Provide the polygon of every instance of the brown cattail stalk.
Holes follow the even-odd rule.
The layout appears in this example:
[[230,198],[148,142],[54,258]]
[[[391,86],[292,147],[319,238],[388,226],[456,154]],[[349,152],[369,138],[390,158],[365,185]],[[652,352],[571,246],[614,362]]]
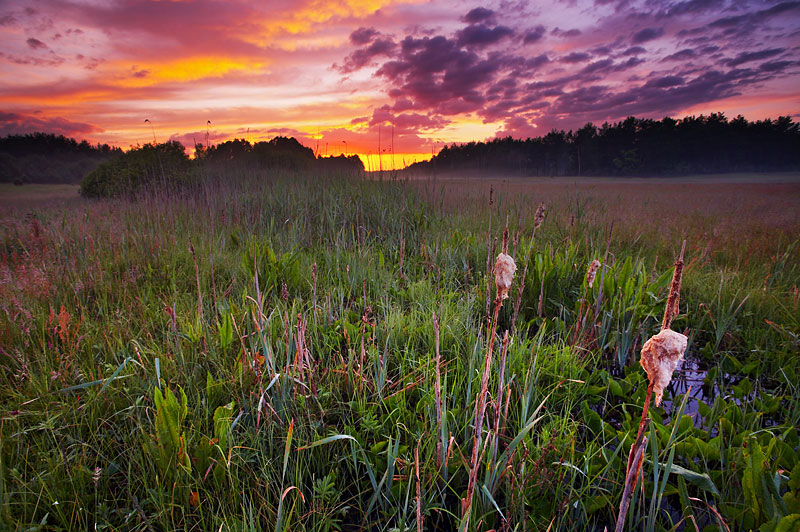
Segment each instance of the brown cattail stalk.
[[586,281],[589,288],[592,288],[595,280],[596,274],[601,265],[600,261],[595,258],[590,265],[587,271],[586,277]]
[[629,466],[626,474],[625,485],[618,518],[616,525],[615,532],[623,532],[625,519],[636,482],[640,473],[643,457],[643,452],[646,447],[648,439],[645,436],[641,441],[637,440],[636,444],[632,447],[632,451],[635,447],[636,451],[632,458],[633,462],[633,468],[629,457]]
[[[493,354],[493,348],[499,312],[510,287],[516,267],[512,258],[503,252],[498,255],[495,265],[495,280],[497,287],[497,296],[494,303],[495,307],[490,329],[487,338],[487,347],[480,391],[476,399],[475,418],[472,456],[466,497],[462,501],[462,528],[466,530],[469,522],[470,512],[477,475],[479,457],[481,453],[482,430],[486,407],[486,398]],[[503,247],[504,252],[508,249],[508,229],[504,232]],[[507,349],[508,340],[508,329],[504,334],[504,350]]]
[[679,307],[681,283],[682,279],[682,273],[684,265],[684,255],[686,243],[684,239],[678,260],[675,263],[675,268],[666,307],[661,329],[669,329],[672,322],[678,313]]
[[486,317],[488,323],[491,310],[491,281],[490,277],[491,271],[491,264],[492,248],[491,244],[492,232],[491,228],[492,224],[492,215],[493,195],[493,189],[490,184],[489,199],[489,224],[487,236],[487,252],[486,267],[487,281],[486,304]]
[[616,528],[617,532],[622,530],[631,494],[635,488],[641,463],[641,456],[647,439],[643,437],[648,421],[649,406],[654,390],[656,395],[656,407],[660,404],[664,390],[669,383],[677,364],[682,360],[687,344],[687,337],[668,328],[678,312],[678,306],[686,243],[684,239],[679,257],[675,264],[675,268],[660,332],[648,340],[642,347],[640,363],[648,375],[648,386],[645,401],[636,439],[630,450],[626,472],[626,482]]
[[516,322],[522,298],[525,285],[526,276],[531,257],[536,231],[543,223],[545,215],[545,203],[540,203],[534,215],[534,226],[532,232],[525,264],[522,274],[520,278],[520,282],[517,299],[515,303],[512,321],[512,327]]

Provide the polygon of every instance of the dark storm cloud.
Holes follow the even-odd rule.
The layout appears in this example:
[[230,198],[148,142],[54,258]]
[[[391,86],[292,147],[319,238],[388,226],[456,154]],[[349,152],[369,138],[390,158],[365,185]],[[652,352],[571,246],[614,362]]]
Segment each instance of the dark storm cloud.
[[490,27],[483,24],[472,24],[457,32],[456,36],[459,43],[466,46],[487,46],[498,42],[514,33],[512,29],[506,26],[502,26]]
[[664,33],[664,27],[655,28],[657,27],[649,27],[641,30],[635,33],[632,37],[631,42],[634,44],[639,44],[661,37]]
[[483,7],[479,7],[471,10],[464,16],[462,20],[467,23],[472,24],[490,20],[494,16],[494,11]]
[[774,48],[752,52],[743,52],[738,54],[732,59],[726,61],[726,65],[733,67],[749,62],[759,60],[766,59],[782,53],[787,50],[784,48]]

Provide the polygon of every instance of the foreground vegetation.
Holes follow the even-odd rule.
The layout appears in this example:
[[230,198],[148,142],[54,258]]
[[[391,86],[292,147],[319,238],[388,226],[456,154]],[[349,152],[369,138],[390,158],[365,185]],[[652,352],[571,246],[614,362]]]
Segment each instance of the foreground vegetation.
[[[629,450],[637,431],[647,384],[637,360],[642,341],[658,330],[680,238],[666,227],[632,237],[642,221],[628,220],[612,229],[613,212],[583,196],[547,205],[547,217],[534,236],[530,198],[498,196],[481,208],[448,207],[444,189],[417,194],[402,183],[311,179],[294,175],[268,180],[243,177],[144,196],[135,201],[103,200],[4,216],[0,238],[0,406],[0,522],[3,528],[39,530],[602,530],[615,524]],[[675,378],[660,408],[653,405],[641,489],[635,492],[627,518],[630,530],[795,530],[800,519],[800,441],[798,248],[791,229],[755,246],[746,232],[719,238],[724,248],[689,239],[680,310],[672,328],[689,334],[686,371]],[[509,219],[509,253],[520,267],[493,332],[488,326],[494,290],[486,265],[497,253]],[[590,288],[585,272],[595,258],[603,264]]]

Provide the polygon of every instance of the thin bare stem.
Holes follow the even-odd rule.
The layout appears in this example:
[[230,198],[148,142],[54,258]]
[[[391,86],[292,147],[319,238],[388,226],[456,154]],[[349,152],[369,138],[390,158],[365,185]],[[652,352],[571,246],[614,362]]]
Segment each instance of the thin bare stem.
[[423,521],[421,507],[421,483],[420,479],[419,456],[419,440],[414,452],[416,485],[416,516],[417,532],[422,532],[423,528]]
[[[439,342],[439,325],[437,317],[434,311],[433,316],[435,347],[435,396],[437,423],[437,429],[440,438],[442,435],[442,412],[441,389],[441,362]],[[444,462],[444,451],[443,442],[437,442],[438,452],[439,466],[442,467]]]

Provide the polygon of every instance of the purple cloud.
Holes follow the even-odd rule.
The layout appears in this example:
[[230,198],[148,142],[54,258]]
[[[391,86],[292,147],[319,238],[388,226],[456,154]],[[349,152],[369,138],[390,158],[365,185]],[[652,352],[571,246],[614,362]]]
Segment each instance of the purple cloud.
[[526,44],[531,44],[540,41],[546,32],[546,27],[539,25],[534,28],[526,32],[524,36],[523,43]]
[[662,27],[657,28],[653,27],[649,27],[641,30],[635,33],[632,37],[631,42],[634,44],[639,44],[661,37],[664,33],[664,28]]
[[733,67],[749,62],[769,58],[781,54],[786,51],[786,48],[774,48],[770,49],[762,50],[754,52],[743,52],[738,54],[732,59],[726,61],[726,65]]
[[470,24],[474,24],[490,20],[494,14],[493,10],[482,7],[478,7],[471,10],[464,16],[462,20]]
[[483,24],[472,24],[457,32],[456,35],[459,44],[467,46],[486,46],[494,44],[509,36],[513,35],[513,30],[506,26],[489,27]]
[[33,49],[46,49],[47,45],[43,42],[35,38],[28,38],[26,42],[29,47]]
[[12,112],[4,112],[0,111],[0,136],[5,136],[15,134],[26,134],[36,132],[48,132],[72,137],[94,133],[103,131],[96,126],[86,123],[76,122],[60,117],[40,117],[24,114]]
[[563,56],[559,60],[560,62],[572,64],[586,61],[591,58],[590,54],[583,52],[573,52]]

